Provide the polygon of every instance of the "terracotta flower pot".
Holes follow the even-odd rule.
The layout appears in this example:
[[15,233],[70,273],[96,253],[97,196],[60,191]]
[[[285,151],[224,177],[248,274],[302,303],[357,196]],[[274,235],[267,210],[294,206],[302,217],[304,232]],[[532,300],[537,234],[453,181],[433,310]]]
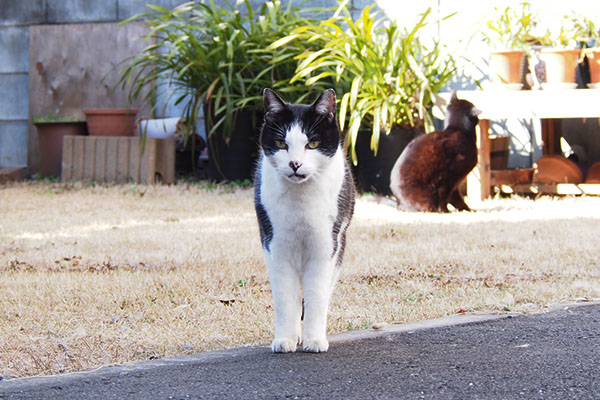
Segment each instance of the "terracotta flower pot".
[[505,50],[497,50],[490,53],[490,60],[489,64],[490,68],[490,79],[497,84],[516,86],[522,84],[522,60],[525,55],[524,51],[515,49],[509,49]]
[[89,109],[83,110],[86,116],[86,120],[90,136],[133,136],[135,132],[135,124],[138,109],[126,109]]
[[560,155],[544,155],[534,164],[533,181],[535,183],[582,183],[584,179],[582,171],[579,168],[574,162]]
[[587,172],[585,183],[589,183],[600,184],[600,161],[598,161],[591,166]]
[[87,130],[86,123],[82,121],[78,122],[40,122],[34,123],[38,132],[38,139],[40,151],[40,172],[43,177],[61,177],[62,160],[63,137],[69,135],[87,135]]
[[544,88],[559,88],[563,89],[576,87],[575,78],[575,72],[577,65],[577,61],[581,50],[575,49],[545,48],[540,51],[539,58],[545,63],[546,83],[541,85]]

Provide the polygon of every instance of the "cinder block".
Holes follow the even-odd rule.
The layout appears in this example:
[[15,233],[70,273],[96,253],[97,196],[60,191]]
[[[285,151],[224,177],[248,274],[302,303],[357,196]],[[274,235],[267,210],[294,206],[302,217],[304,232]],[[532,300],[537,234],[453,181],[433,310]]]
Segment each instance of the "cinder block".
[[[300,5],[304,5],[300,8],[334,8],[338,6],[338,2],[335,0],[312,0],[308,3],[301,0],[296,0],[292,3],[297,6]],[[282,7],[287,6],[287,2],[282,2]],[[329,15],[325,16],[329,18]]]
[[376,2],[374,2],[371,0],[352,0],[350,3],[349,8],[351,15],[354,19],[358,19],[361,17],[363,9],[368,6],[372,6],[371,13],[381,11],[381,9]]
[[28,121],[0,121],[0,167],[19,167],[27,165],[27,155],[28,125]]
[[352,0],[351,3],[351,7],[356,10],[361,11],[366,7],[369,6],[374,6],[373,1],[369,0]]
[[29,78],[27,73],[12,73],[10,74],[0,74],[0,86],[1,90],[0,101],[0,120],[7,120],[11,121],[20,120],[28,120],[28,82]]
[[71,0],[47,0],[47,23],[71,23],[94,22],[105,22],[117,20],[117,9],[116,2],[112,1]]
[[63,182],[71,179],[123,183],[131,181],[145,184],[162,183],[169,184],[175,182],[175,140],[147,138],[144,149],[142,149],[142,140],[138,137],[110,137],[88,136],[64,136],[63,143],[62,178]]
[[28,68],[29,58],[28,54],[29,44],[29,27],[0,27],[0,73],[28,72]]
[[25,1],[7,0],[0,0],[0,26],[13,25],[25,25],[45,22],[45,17],[44,0],[29,0]]
[[185,0],[156,0],[152,1],[144,0],[118,0],[118,11],[117,13],[119,21],[133,16],[139,14],[147,12],[152,10],[145,5],[150,4],[159,6],[168,9],[172,9],[181,4],[185,2]]

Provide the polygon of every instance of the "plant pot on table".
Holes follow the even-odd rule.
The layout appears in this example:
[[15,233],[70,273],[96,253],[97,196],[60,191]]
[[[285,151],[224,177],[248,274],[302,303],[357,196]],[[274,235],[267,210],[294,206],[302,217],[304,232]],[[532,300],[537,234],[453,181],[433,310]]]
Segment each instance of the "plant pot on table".
[[525,76],[527,59],[523,50],[513,49],[494,50],[490,54],[490,59],[489,63],[490,71],[490,78],[494,84],[514,89],[519,89],[526,83]]
[[543,89],[574,89],[577,85],[575,82],[575,73],[580,53],[580,50],[576,49],[550,48],[542,48],[539,52],[538,56],[545,66],[545,82],[540,83]]

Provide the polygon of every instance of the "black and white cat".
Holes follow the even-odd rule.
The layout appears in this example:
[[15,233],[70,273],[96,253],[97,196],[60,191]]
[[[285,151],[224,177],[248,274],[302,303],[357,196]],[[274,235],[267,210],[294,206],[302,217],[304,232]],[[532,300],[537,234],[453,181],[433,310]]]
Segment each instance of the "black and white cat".
[[336,98],[333,89],[326,90],[312,105],[284,103],[271,89],[264,89],[265,118],[260,138],[260,153],[255,182],[255,206],[259,224],[261,239],[269,272],[274,302],[276,323],[275,336],[271,346],[272,352],[294,352],[299,343],[306,352],[324,352],[328,350],[326,335],[328,305],[344,254],[346,230],[353,214],[355,198],[354,183],[342,148],[339,129],[336,120]]

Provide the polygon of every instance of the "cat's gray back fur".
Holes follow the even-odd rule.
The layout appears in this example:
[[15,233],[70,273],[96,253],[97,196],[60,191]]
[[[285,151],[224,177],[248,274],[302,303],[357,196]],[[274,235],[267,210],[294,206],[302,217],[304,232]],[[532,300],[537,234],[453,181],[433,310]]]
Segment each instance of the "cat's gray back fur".
[[338,257],[335,264],[339,267],[342,262],[343,255],[345,251],[346,241],[345,228],[343,234],[340,235],[342,227],[348,227],[354,212],[355,196],[355,187],[352,175],[348,165],[346,162],[345,169],[344,180],[338,198],[338,214],[334,223],[332,235],[334,242],[334,255],[338,247],[339,247]]

